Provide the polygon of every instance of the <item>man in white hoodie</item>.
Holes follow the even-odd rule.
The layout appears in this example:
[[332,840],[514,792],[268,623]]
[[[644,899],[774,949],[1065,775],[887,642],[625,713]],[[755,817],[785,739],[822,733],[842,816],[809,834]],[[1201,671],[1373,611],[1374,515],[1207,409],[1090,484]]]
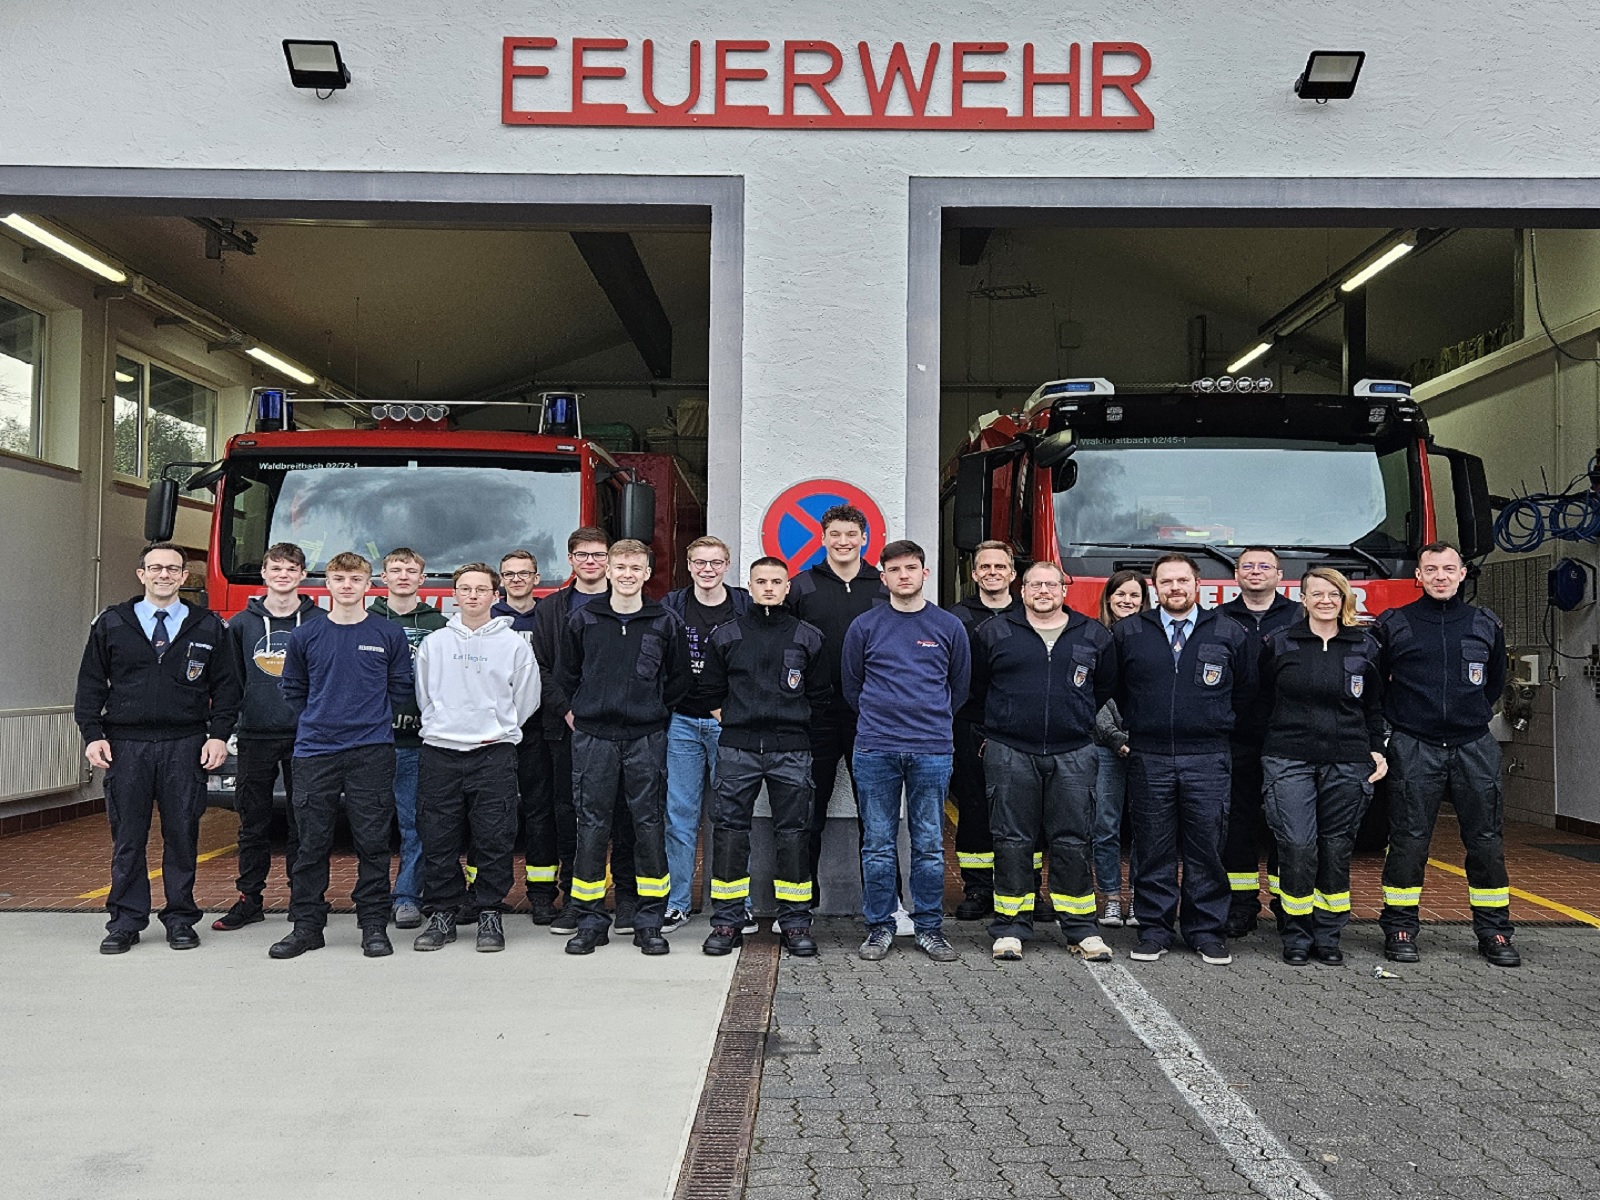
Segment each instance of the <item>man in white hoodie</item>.
[[[428,924],[414,942],[416,951],[437,950],[456,939],[456,921],[477,918],[477,951],[488,952],[503,950],[502,905],[511,888],[519,795],[516,749],[524,725],[540,705],[540,674],[528,642],[512,629],[512,618],[490,616],[500,583],[498,573],[484,563],[460,566],[452,575],[457,612],[443,628],[428,635],[416,651],[415,670],[422,739],[419,763],[419,823],[424,855],[424,900],[429,912]],[[460,861],[470,839],[478,872],[470,894]]]

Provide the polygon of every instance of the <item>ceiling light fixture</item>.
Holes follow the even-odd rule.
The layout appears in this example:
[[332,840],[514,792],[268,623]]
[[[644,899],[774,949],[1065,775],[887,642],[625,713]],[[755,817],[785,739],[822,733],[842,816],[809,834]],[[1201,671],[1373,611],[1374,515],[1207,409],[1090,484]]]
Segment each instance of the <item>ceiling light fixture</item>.
[[4,224],[58,255],[115,284],[125,284],[129,277],[124,271],[77,246],[41,225],[19,214],[14,213],[0,219],[0,224]]
[[114,375],[116,382],[124,384],[130,384],[136,382],[136,377],[129,373],[121,371],[115,371]]
[[1305,69],[1294,85],[1294,91],[1301,98],[1323,103],[1332,99],[1347,99],[1352,96],[1365,58],[1365,51],[1314,51],[1309,55]]
[[1273,341],[1263,341],[1244,353],[1226,367],[1226,373],[1230,375],[1235,374],[1267,353],[1272,349]]
[[1379,273],[1415,249],[1415,237],[1408,237],[1392,246],[1340,284],[1340,291],[1347,293],[1355,291]]
[[346,88],[351,80],[350,72],[343,62],[337,42],[329,40],[300,40],[284,39],[282,43],[293,87],[331,93]]
[[244,353],[274,370],[303,385],[310,385],[316,382],[315,376],[273,353],[259,346],[251,346]]

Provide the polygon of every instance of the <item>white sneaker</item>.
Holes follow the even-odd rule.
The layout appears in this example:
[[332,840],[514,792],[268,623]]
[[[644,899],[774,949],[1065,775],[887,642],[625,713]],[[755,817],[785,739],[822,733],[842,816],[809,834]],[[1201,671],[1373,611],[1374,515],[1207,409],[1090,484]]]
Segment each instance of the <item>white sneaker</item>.
[[1114,955],[1110,946],[1101,938],[1095,935],[1091,935],[1068,947],[1072,953],[1090,962],[1103,962],[1110,961]]
[[915,936],[916,930],[911,916],[902,906],[898,906],[893,915],[895,923],[895,935],[908,937]]
[[1107,896],[1098,923],[1101,927],[1115,928],[1123,926],[1124,920],[1119,896]]
[[995,940],[992,950],[992,958],[997,961],[1020,961],[1023,956],[1021,940],[1015,937],[1002,937]]
[[[741,933],[748,935],[754,935],[759,933],[760,927],[750,910],[746,909],[744,922],[741,927]],[[775,919],[773,925],[773,932],[779,932],[778,923]]]
[[[749,933],[755,933],[759,932],[759,924],[752,919],[746,925],[744,932]],[[780,924],[780,920],[775,918],[772,922],[771,927],[771,932],[781,936],[782,930]]]

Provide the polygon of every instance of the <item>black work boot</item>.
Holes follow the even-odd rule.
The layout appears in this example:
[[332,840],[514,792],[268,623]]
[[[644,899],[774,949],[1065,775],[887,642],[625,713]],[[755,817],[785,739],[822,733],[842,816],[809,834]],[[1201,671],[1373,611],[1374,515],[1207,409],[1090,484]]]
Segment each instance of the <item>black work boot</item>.
[[1488,937],[1480,938],[1478,944],[1478,951],[1490,964],[1503,967],[1519,967],[1521,963],[1520,955],[1513,945],[1509,936],[1504,934],[1495,934]]
[[1407,930],[1396,930],[1386,934],[1384,952],[1386,960],[1400,963],[1418,963],[1420,959],[1415,935]]
[[993,896],[991,892],[983,891],[969,891],[956,908],[954,915],[958,921],[973,921],[984,920],[990,917],[993,911]]

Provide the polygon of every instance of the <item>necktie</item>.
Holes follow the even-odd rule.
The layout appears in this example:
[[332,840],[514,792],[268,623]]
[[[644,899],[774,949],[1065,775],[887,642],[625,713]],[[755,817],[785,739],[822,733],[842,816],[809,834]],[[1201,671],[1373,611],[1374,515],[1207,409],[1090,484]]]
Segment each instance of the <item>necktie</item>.
[[164,610],[157,610],[154,615],[155,624],[152,636],[152,644],[159,662],[163,657],[168,647],[170,639],[166,624],[168,613]]
[[1171,623],[1171,643],[1175,669],[1186,641],[1186,633],[1189,621],[1185,619]]

